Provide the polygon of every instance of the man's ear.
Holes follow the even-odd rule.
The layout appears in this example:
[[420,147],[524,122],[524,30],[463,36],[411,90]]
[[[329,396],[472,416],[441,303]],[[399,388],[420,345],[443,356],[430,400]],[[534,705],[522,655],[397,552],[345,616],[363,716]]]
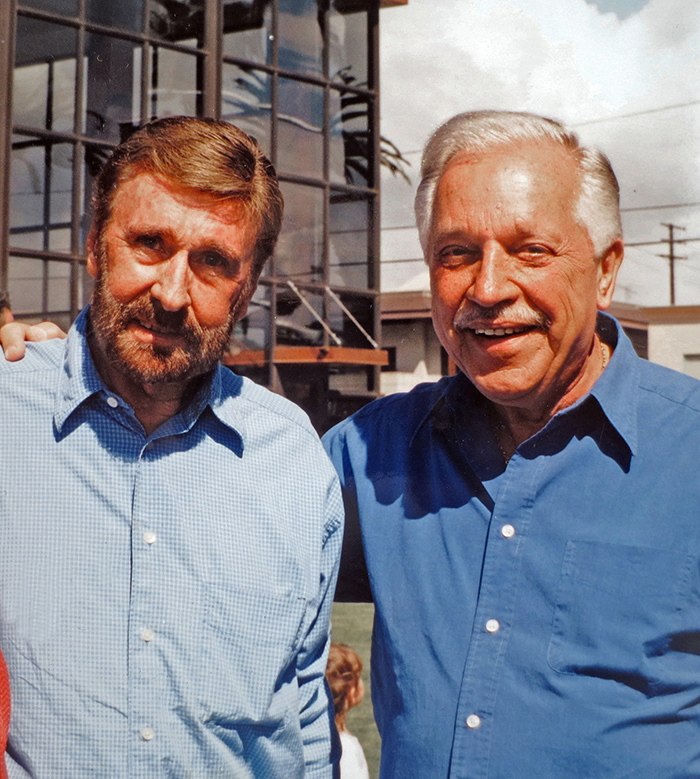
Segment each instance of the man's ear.
[[603,310],[607,309],[612,301],[614,291],[618,272],[624,256],[624,246],[622,240],[618,238],[609,248],[598,264],[597,293],[597,305],[598,309]]
[[86,245],[87,253],[87,270],[93,278],[97,278],[98,272],[98,264],[96,254],[96,249],[95,245],[96,241],[96,235],[95,228],[92,227],[88,236]]

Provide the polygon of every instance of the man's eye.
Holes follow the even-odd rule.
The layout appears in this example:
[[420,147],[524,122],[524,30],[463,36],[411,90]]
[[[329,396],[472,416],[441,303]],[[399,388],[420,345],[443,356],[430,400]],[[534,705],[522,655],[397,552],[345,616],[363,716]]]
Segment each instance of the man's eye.
[[201,262],[206,266],[212,268],[219,268],[227,266],[227,261],[221,254],[214,252],[205,252],[201,257]]
[[153,235],[141,235],[137,237],[136,242],[140,245],[147,249],[151,250],[155,250],[160,247],[161,243],[159,236]]
[[478,250],[462,246],[449,246],[439,251],[437,255],[437,260],[439,264],[445,267],[456,267],[474,261],[478,254]]

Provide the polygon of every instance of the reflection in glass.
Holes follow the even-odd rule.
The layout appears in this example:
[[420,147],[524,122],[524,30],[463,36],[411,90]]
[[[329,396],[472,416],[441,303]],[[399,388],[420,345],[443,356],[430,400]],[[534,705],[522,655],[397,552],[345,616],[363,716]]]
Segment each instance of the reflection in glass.
[[367,0],[333,0],[329,16],[329,75],[334,80],[340,80],[344,83],[350,82],[354,87],[367,88],[368,36]]
[[47,303],[46,307],[47,311],[68,311],[70,308],[70,290],[71,266],[69,262],[46,261],[47,271]]
[[223,47],[224,55],[231,56],[263,63],[268,63],[271,52],[271,0],[224,0],[223,7]]
[[18,16],[17,25],[17,43],[13,90],[13,124],[58,130],[72,130],[74,119],[75,70],[77,38],[75,30],[64,26]]
[[76,16],[78,12],[78,5],[77,0],[22,0],[22,4],[26,7],[69,16]]
[[91,33],[86,36],[87,106],[85,121],[85,133],[92,137],[118,142],[127,137],[133,129],[133,117],[138,115],[140,100],[140,80],[135,77],[134,63],[140,60],[141,52],[139,44],[116,38]]
[[322,14],[318,6],[317,0],[279,0],[278,49],[279,64],[281,68],[304,73],[318,75],[322,74],[322,35],[321,24]]
[[235,355],[244,349],[261,350],[267,347],[269,331],[270,311],[270,287],[260,284],[257,289],[249,305],[246,316],[235,325],[228,352]]
[[88,21],[108,26],[121,28],[140,33],[143,29],[143,0],[87,0],[86,11]]
[[284,78],[279,78],[278,119],[278,168],[280,173],[291,173],[306,176],[321,176],[323,172],[323,88]]
[[181,43],[202,46],[204,31],[204,0],[155,0],[151,0],[150,8],[149,29],[151,34],[164,40]]
[[162,47],[153,47],[150,52],[151,86],[149,93],[150,114],[153,118],[180,115],[194,116],[198,114],[197,106],[202,94],[197,84],[198,57]]
[[12,297],[12,309],[16,317],[28,314],[39,313],[43,311],[43,291],[44,261],[36,259],[9,256],[8,279]]
[[343,286],[361,288],[368,288],[368,273],[369,251],[368,243],[369,205],[366,199],[342,193],[331,193],[329,228],[330,234],[329,257],[329,278],[331,286]]
[[331,90],[330,150],[330,181],[337,183],[341,182],[363,186],[371,186],[371,137],[369,129],[369,104],[367,99],[348,90]]
[[[371,344],[366,337],[352,320],[335,301],[330,300],[329,321],[331,328],[340,338],[346,347],[359,348],[370,348]],[[339,294],[338,296],[344,305],[370,336],[374,336],[373,311],[373,300],[367,297],[349,294]]]
[[224,63],[222,77],[222,119],[231,122],[256,139],[266,155],[270,158],[271,152],[270,134],[271,110],[271,76],[262,71],[244,68]]
[[[277,343],[283,345],[296,345],[317,346],[322,344],[324,340],[324,330],[317,318],[323,318],[323,296],[303,289],[298,290],[305,300],[305,304],[297,292],[288,287],[280,286],[277,291],[275,325],[277,336]],[[314,310],[317,316],[310,312],[308,305]]]
[[64,238],[52,237],[52,232],[70,228],[71,212],[73,147],[69,144],[55,144],[39,139],[22,139],[15,136],[13,140],[11,175],[10,221],[10,244],[18,247],[56,250],[63,245]]
[[281,187],[285,202],[285,209],[283,225],[276,252],[276,271],[278,276],[285,276],[301,282],[322,282],[324,277],[323,268],[323,206],[324,194],[322,189],[281,182]]

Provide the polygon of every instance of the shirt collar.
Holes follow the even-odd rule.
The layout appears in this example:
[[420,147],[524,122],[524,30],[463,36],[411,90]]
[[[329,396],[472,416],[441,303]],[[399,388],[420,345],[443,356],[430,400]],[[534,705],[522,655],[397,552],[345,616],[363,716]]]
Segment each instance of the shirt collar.
[[[613,317],[599,312],[596,330],[603,341],[611,346],[612,351],[609,363],[588,394],[554,418],[563,419],[576,413],[593,399],[634,456],[637,450],[637,416],[639,377],[640,366],[632,345],[621,326]],[[468,417],[469,413],[481,413],[481,397],[475,387],[463,374],[459,373],[441,387],[426,413],[420,418],[411,438],[411,445],[424,426],[431,420],[436,430],[451,429],[455,420],[454,410],[458,408],[468,413],[458,415],[469,425]]]
[[[55,428],[60,432],[68,419],[78,407],[94,395],[115,396],[107,388],[98,373],[89,350],[87,335],[89,326],[87,306],[76,319],[67,336],[63,364],[59,375],[54,414]],[[241,438],[245,432],[245,423],[235,411],[235,398],[241,395],[242,379],[223,367],[218,366],[205,379],[186,408],[159,429],[159,436],[188,431],[209,406],[217,418]]]

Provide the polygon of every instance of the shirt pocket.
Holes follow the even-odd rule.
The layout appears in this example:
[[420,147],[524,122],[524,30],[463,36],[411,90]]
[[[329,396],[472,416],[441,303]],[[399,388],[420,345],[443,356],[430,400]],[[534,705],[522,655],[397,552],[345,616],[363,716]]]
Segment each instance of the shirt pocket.
[[281,724],[287,707],[283,699],[296,695],[296,677],[295,658],[303,631],[306,603],[305,598],[241,589],[237,589],[214,585],[209,587],[204,619],[204,644],[202,648],[200,693],[204,720],[226,726],[246,724],[270,725],[273,729]]
[[652,692],[662,673],[663,656],[670,643],[686,601],[694,556],[667,550],[583,541],[568,541],[555,600],[552,634],[548,650],[548,662],[551,668],[560,674],[580,674],[603,678],[611,678],[647,693]]

